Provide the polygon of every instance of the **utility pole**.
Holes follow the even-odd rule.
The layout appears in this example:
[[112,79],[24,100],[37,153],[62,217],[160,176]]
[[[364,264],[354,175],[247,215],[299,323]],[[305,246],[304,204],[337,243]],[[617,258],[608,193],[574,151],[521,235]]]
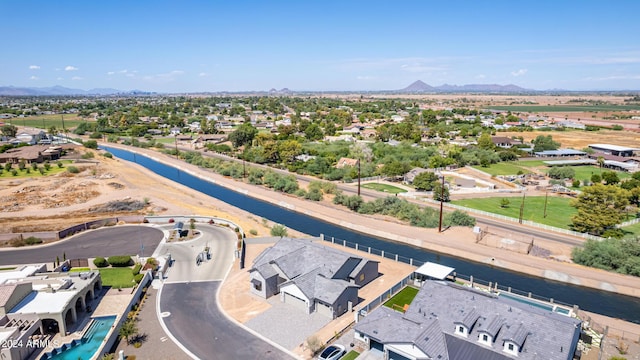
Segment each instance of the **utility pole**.
[[439,233],[443,232],[442,231],[443,213],[443,211],[444,193],[445,183],[445,179],[444,175],[441,174],[442,182],[441,186],[440,201],[440,205],[439,224]]
[[523,221],[523,217],[524,203],[526,194],[523,193],[522,202],[521,202],[519,218],[519,222],[521,225]]
[[177,144],[177,138],[178,134],[174,134],[175,145],[176,157],[178,160],[179,158],[179,154]]
[[357,195],[360,196],[361,182],[361,172],[360,159],[358,159],[358,186]]
[[243,172],[243,179],[246,178],[246,174],[245,157],[244,152],[243,150],[242,156]]
[[545,195],[544,212],[543,217],[546,218],[547,216],[547,208],[548,194],[548,190],[547,192],[546,190]]

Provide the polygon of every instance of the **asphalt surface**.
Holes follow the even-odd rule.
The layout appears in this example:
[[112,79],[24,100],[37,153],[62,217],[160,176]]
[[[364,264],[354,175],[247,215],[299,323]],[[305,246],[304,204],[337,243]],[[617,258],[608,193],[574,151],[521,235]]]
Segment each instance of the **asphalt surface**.
[[69,259],[83,259],[100,256],[105,257],[117,255],[130,255],[141,254],[142,248],[142,256],[150,256],[164,237],[162,230],[148,226],[132,225],[122,225],[87,231],[66,239],[50,244],[13,249],[0,249],[0,265],[6,265],[53,262],[58,256],[61,261],[64,255]]
[[160,302],[160,307],[163,312],[170,308],[171,314],[163,319],[172,334],[179,342],[200,359],[219,359],[224,360],[231,359],[246,360],[253,359],[269,360],[294,359],[289,355],[238,326],[223,315],[217,304],[215,295],[221,283],[220,281],[211,281],[207,282],[177,283],[164,284]]
[[[291,357],[282,351],[244,329],[223,314],[217,304],[216,294],[220,285],[233,263],[237,237],[236,233],[229,228],[199,224],[196,229],[202,233],[192,240],[162,244],[155,253],[160,256],[169,253],[174,261],[166,274],[166,278],[159,294],[160,298],[159,312],[166,327],[175,340],[200,359],[286,359]],[[209,246],[212,258],[197,265],[195,256]]]

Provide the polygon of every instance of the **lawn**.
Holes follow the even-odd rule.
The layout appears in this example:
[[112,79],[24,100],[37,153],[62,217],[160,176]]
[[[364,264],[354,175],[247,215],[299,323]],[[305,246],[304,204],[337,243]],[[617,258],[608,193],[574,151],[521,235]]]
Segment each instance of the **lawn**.
[[364,188],[370,189],[378,191],[383,192],[394,194],[407,192],[406,190],[390,185],[386,184],[374,183],[366,183],[361,185]]
[[416,287],[407,286],[383,304],[385,306],[394,309],[402,309],[405,304],[410,304],[419,291]]
[[517,162],[499,162],[501,163],[492,164],[488,167],[477,166],[473,166],[474,168],[487,173],[494,176],[501,175],[517,175],[519,171],[523,174],[531,173],[531,171]]
[[135,285],[133,273],[131,268],[126,267],[124,268],[109,268],[99,269],[100,274],[102,279],[102,284],[105,286],[110,286],[116,288],[129,288]]
[[640,235],[640,222],[636,224],[624,227],[622,229],[625,233],[624,237],[627,238],[632,238],[639,237]]
[[16,126],[25,126],[29,127],[40,128],[46,131],[52,126],[55,126],[58,130],[62,130],[62,125],[63,117],[64,115],[64,127],[66,130],[77,127],[81,123],[86,122],[76,114],[55,114],[53,115],[43,115],[29,116],[22,118],[17,118],[11,119],[11,123]]
[[[613,171],[605,168],[601,168],[597,166],[573,166],[575,173],[575,178],[581,181],[586,180],[590,181],[592,174],[600,174],[605,171]],[[630,178],[631,174],[627,172],[615,171],[617,173],[619,180]]]
[[[547,205],[547,215],[545,219],[544,214],[544,210],[545,196],[537,196],[525,197],[523,213],[523,220],[527,220],[560,228],[569,229],[571,222],[571,217],[578,211],[569,205],[571,199],[549,195]],[[494,197],[490,198],[480,198],[455,200],[451,203],[458,205],[519,219],[522,197],[507,197],[510,202],[507,208],[500,207],[501,197]]]
[[344,357],[341,358],[341,360],[352,360],[356,359],[359,355],[360,353],[357,352],[353,350],[349,351]]
[[[0,167],[0,179],[28,178],[35,177],[40,177],[58,174],[67,170],[66,166],[60,169],[57,165],[57,161],[50,163],[50,169],[43,174],[45,175],[40,174],[39,170],[33,170],[30,165],[26,166],[25,170],[20,170],[17,165],[13,165],[13,169],[17,170],[17,174],[14,176],[11,171],[12,170],[7,171],[2,167]],[[61,162],[64,164],[69,164],[73,162],[69,160],[62,160]],[[44,168],[44,164],[38,164],[39,167]]]
[[90,271],[90,268],[88,267],[74,267],[69,270],[69,272],[83,272]]

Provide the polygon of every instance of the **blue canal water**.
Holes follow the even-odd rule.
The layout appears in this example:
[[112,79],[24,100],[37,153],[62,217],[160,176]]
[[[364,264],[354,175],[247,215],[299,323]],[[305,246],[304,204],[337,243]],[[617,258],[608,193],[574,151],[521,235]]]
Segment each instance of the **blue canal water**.
[[472,275],[474,278],[497,283],[502,287],[508,287],[540,296],[553,299],[557,302],[572,305],[578,305],[581,309],[640,324],[640,299],[633,297],[539,278],[441,254],[404,244],[397,243],[352,231],[301,213],[294,212],[280,207],[225,188],[198,178],[173,167],[161,163],[144,156],[127,151],[108,147],[102,147],[115,156],[141,165],[155,173],[261,217],[313,236],[323,234],[376,249],[425,262],[430,261],[455,268],[458,274]]
[[115,314],[114,316],[96,317],[91,324],[80,340],[75,340],[71,343],[57,349],[52,352],[47,354],[44,358],[50,360],[87,360],[91,359],[101,346],[105,338],[109,332],[116,318]]

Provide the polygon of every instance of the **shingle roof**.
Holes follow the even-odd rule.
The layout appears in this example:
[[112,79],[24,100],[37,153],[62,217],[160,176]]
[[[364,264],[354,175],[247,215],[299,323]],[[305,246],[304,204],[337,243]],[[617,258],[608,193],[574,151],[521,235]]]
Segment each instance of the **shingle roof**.
[[[520,346],[519,359],[531,360],[536,359],[568,359],[572,355],[568,353],[574,348],[581,327],[579,320],[506,298],[495,296],[447,282],[426,281],[405,314],[382,307],[372,312],[355,325],[355,329],[383,343],[405,342],[408,339],[430,356],[444,347],[448,354],[440,359],[458,360],[471,358],[482,360],[499,360],[511,358],[502,351],[502,341],[509,340]],[[495,336],[492,348],[478,343],[478,334],[485,331]],[[469,335],[465,338],[455,334],[455,324],[461,322],[469,324]],[[444,337],[427,336],[427,330],[440,332]],[[441,339],[437,346],[430,340]]]

